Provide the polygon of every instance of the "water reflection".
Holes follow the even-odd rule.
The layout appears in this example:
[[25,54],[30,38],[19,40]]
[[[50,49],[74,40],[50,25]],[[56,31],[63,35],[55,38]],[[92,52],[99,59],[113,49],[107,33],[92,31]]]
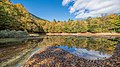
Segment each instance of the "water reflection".
[[[3,66],[11,66],[12,64],[12,66],[16,64],[17,62],[18,64],[18,62],[22,64],[25,62],[23,61],[27,61],[26,60],[31,54],[34,50],[38,49],[37,46],[38,46],[38,42],[40,42],[44,39],[42,38],[34,38],[30,39],[32,38],[26,39],[15,39],[11,38],[13,39],[9,38],[7,38],[9,39],[5,41],[7,42],[1,42],[0,45],[0,65]],[[1,41],[4,39],[0,39]],[[20,62],[18,61],[22,61]]]
[[78,56],[88,59],[96,60],[97,59],[102,59],[106,57],[107,58],[111,57],[114,51],[115,47],[117,43],[117,41],[112,41],[115,39],[107,38],[103,38],[89,37],[85,37],[69,36],[43,36],[41,37],[42,36],[35,38],[19,39],[15,39],[9,40],[11,39],[6,39],[4,40],[0,39],[0,65],[3,66],[9,65],[14,66],[12,65],[17,66],[18,66],[18,67],[24,64],[28,59],[32,55],[37,51],[45,47],[50,46],[59,46],[59,48],[61,48]]
[[83,48],[87,50],[93,50],[98,51],[109,54],[113,54],[113,52],[115,48],[115,45],[118,43],[115,41],[110,40],[112,39],[106,38],[102,38],[88,37],[82,37],[68,36],[62,36],[64,37],[58,36],[48,36],[44,38],[42,42],[42,44],[46,45],[47,47],[48,44],[54,46],[66,46],[70,47]]
[[67,46],[58,46],[58,48],[60,48],[73,54],[77,56],[82,57],[86,59],[95,60],[108,58],[112,56],[113,55],[106,54],[102,52],[98,51],[91,50],[87,50],[82,48],[73,48],[75,47],[70,48]]

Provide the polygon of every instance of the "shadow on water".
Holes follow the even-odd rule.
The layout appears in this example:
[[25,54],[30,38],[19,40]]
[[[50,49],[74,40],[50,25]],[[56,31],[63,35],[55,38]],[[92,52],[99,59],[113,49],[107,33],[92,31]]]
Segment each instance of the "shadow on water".
[[[70,53],[70,57],[71,55],[72,54],[74,56],[73,59],[77,56],[78,58],[78,56],[82,58],[87,61],[88,60],[92,60],[90,61],[94,60],[103,59],[108,59],[114,56],[114,54],[115,56],[114,51],[116,47],[117,42],[118,44],[118,39],[112,38],[107,38],[101,37],[103,38],[95,37],[85,37],[69,36],[43,36],[34,38],[20,39],[15,39],[9,40],[11,39],[0,40],[0,65],[4,66],[8,65],[9,66],[13,66],[18,67],[22,65],[31,59],[32,56],[34,56],[34,54],[43,48],[49,46],[54,46],[56,50],[57,48],[63,50],[64,50],[69,53]],[[49,57],[49,53],[48,49],[47,51],[46,49],[45,53],[48,53],[47,55],[48,55],[47,57],[44,57],[45,55],[41,56],[43,57],[47,59]],[[63,55],[61,54],[57,54],[60,55],[61,57],[65,56],[69,57],[69,56],[63,54]],[[54,52],[55,55],[51,55],[51,56],[55,56],[56,55],[57,53],[53,51]],[[55,50],[53,49],[52,49],[50,50]],[[54,54],[52,53],[50,52],[52,54]],[[72,63],[72,60],[71,61]]]

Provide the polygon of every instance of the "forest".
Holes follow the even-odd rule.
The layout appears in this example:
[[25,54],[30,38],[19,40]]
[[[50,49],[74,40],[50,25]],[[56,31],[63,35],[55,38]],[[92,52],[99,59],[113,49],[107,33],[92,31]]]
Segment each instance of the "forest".
[[32,14],[27,11],[22,4],[11,4],[13,3],[9,1],[11,0],[0,0],[0,30],[8,30],[25,31],[29,33],[84,33],[88,32],[93,33],[104,33],[102,32],[107,33],[105,32],[114,33],[120,33],[120,16],[119,14],[115,14],[105,15],[101,17],[96,17],[94,18],[90,17],[86,19],[78,20],[67,19],[69,20],[67,21],[56,21],[55,19],[52,21],[45,20],[35,16],[35,15]]
[[[77,3],[81,5],[77,5],[78,8],[83,4],[87,4],[87,7],[88,6],[92,5],[92,10],[94,6],[96,10],[97,7],[99,14],[99,10],[101,11],[104,9],[108,9],[106,8],[110,6],[114,6],[111,8],[118,7],[114,9],[116,10],[119,6],[120,2],[119,0],[113,0],[115,1],[109,0],[59,0],[47,0],[47,4],[45,0],[37,0],[39,1],[32,0],[19,0],[20,1],[14,0],[0,0],[0,67],[120,67],[120,12],[118,13],[113,12],[106,14],[101,14],[100,12],[101,17],[87,17],[94,15],[98,16],[96,11],[93,11],[96,13],[88,14],[89,10],[85,9],[86,13],[83,11],[82,16],[79,17],[80,19],[75,19],[69,15],[64,10],[59,8],[60,6],[65,7],[63,4],[67,1],[73,1],[69,3],[75,2],[73,3],[75,4]],[[54,11],[49,11],[52,14],[46,13],[48,12],[47,10],[43,11],[36,12],[36,15],[34,15],[34,11],[40,10],[41,9],[51,9],[49,10],[55,9],[55,13]],[[32,7],[33,12],[29,12],[26,8],[26,3],[27,5],[29,1],[29,7]],[[85,19],[81,19],[83,15],[83,14],[87,15]],[[41,18],[44,14],[47,19],[42,18]],[[49,18],[46,17],[50,17],[50,19],[53,19],[52,21],[48,20]],[[102,3],[98,4],[93,5],[93,2],[94,3]],[[51,7],[55,4],[55,8]],[[64,20],[63,21],[67,16],[68,19]],[[104,7],[103,9],[101,6],[101,4]],[[61,14],[62,11],[65,15]],[[34,10],[35,7],[38,10]],[[58,15],[60,10],[60,16]],[[57,20],[59,17],[61,20]],[[18,3],[16,5],[16,2],[20,2]],[[101,8],[98,9],[98,6]],[[36,16],[37,14],[39,17]],[[83,1],[83,3],[80,2]],[[57,4],[60,3],[60,5]],[[47,8],[45,7],[48,6]],[[53,18],[55,17],[56,19]]]

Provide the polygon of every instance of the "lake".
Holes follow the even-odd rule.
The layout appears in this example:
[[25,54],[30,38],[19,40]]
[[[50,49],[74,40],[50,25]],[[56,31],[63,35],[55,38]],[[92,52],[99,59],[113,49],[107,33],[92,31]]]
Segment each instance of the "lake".
[[42,35],[38,37],[22,38],[10,38],[0,39],[0,65],[3,66],[10,66],[19,67],[23,65],[24,65],[25,61],[26,63],[28,59],[29,60],[30,57],[43,48],[49,46],[54,46],[58,48],[62,49],[76,56],[84,58],[90,60],[103,60],[107,58],[110,58],[113,54],[117,44],[119,43],[118,41],[119,37],[112,37],[108,36],[104,37],[92,37],[76,36],[47,36],[43,35],[42,37]]

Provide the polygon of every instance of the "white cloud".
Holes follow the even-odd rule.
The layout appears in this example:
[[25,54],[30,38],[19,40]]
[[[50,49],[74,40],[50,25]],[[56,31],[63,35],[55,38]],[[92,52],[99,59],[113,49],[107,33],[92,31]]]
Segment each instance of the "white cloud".
[[74,4],[69,6],[70,13],[73,13],[76,17],[77,18],[82,18],[93,17],[97,17],[102,15],[100,14],[104,14],[108,13],[106,14],[119,13],[120,11],[120,0],[63,0],[63,3],[62,3],[64,6],[70,3],[70,2],[74,2],[72,3]]
[[63,0],[62,4],[63,6],[69,3],[71,0]]

